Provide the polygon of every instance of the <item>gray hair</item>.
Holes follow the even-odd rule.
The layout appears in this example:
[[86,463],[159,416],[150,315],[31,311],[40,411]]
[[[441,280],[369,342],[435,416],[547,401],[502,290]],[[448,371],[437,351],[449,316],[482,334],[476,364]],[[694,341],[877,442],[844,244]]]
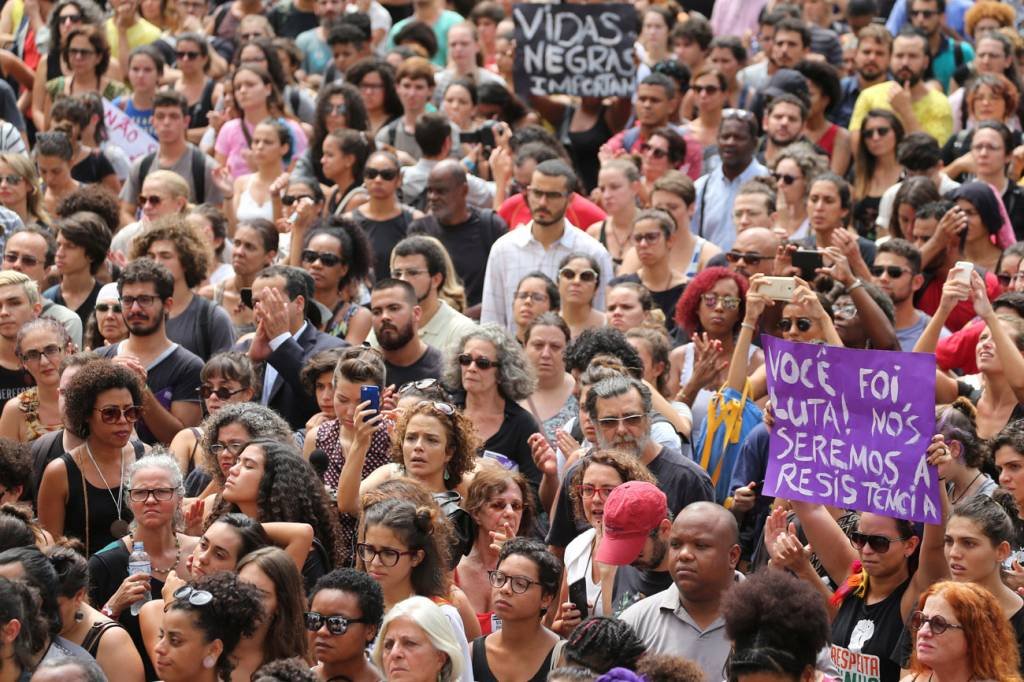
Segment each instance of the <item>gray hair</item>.
[[237,423],[244,427],[252,440],[263,439],[270,439],[291,445],[295,444],[291,428],[275,411],[257,403],[246,402],[226,405],[206,419],[200,426],[203,432],[202,446],[204,454],[204,468],[219,482],[223,483],[223,476],[217,461],[210,453],[210,446],[218,441],[219,430],[224,426]]
[[73,658],[69,656],[59,656],[48,659],[42,661],[37,668],[37,671],[41,670],[56,669],[67,667],[75,668],[82,674],[81,678],[82,682],[107,682],[108,678],[97,662],[92,658]]
[[399,618],[407,618],[421,628],[428,638],[432,647],[446,655],[447,659],[438,677],[439,682],[454,682],[460,679],[464,668],[469,664],[464,658],[451,624],[444,612],[430,599],[420,596],[413,596],[394,605],[387,613],[382,623],[371,658],[378,668],[383,669],[383,643],[387,632],[392,622]]
[[488,342],[495,348],[497,361],[500,365],[496,368],[499,393],[507,400],[517,401],[525,399],[536,390],[537,379],[519,343],[502,327],[496,324],[489,323],[480,326],[465,334],[452,349],[449,354],[444,377],[445,383],[453,389],[462,388],[462,373],[457,358],[464,350],[466,344],[471,340],[477,339]]
[[783,148],[776,156],[771,170],[776,170],[781,160],[788,159],[794,162],[800,169],[805,181],[805,195],[809,194],[811,186],[816,178],[829,170],[826,157],[822,156],[815,148],[808,143],[799,140]]
[[58,343],[62,349],[67,352],[73,347],[73,339],[63,324],[53,318],[45,317],[39,317],[24,324],[19,330],[16,338],[15,353],[20,356],[24,339],[28,334],[37,331],[47,331],[53,333],[58,339]]
[[649,415],[652,409],[652,398],[650,390],[640,381],[634,378],[623,375],[620,375],[604,379],[593,385],[588,392],[585,405],[588,416],[593,421],[597,421],[597,400],[614,398],[628,393],[634,389],[640,394],[645,415]]
[[[168,474],[170,485],[179,499],[172,518],[172,527],[176,530],[184,529],[184,515],[180,503],[185,493],[183,474],[175,458],[162,446],[155,446],[150,452],[136,460],[127,471],[123,487],[130,490],[133,478],[139,471],[151,469],[160,469]],[[137,520],[133,520],[129,526],[134,530],[137,526]]]

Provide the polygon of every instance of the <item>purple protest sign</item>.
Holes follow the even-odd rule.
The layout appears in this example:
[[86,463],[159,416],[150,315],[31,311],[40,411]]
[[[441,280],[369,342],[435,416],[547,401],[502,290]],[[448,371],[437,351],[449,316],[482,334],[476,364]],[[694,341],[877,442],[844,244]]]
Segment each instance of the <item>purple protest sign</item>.
[[925,453],[935,428],[935,357],[929,354],[860,350],[814,344],[795,343],[764,336],[768,386],[775,423],[771,435],[764,493],[771,496],[821,503],[842,508],[873,512],[892,517],[930,523],[941,521],[937,471],[926,464]]

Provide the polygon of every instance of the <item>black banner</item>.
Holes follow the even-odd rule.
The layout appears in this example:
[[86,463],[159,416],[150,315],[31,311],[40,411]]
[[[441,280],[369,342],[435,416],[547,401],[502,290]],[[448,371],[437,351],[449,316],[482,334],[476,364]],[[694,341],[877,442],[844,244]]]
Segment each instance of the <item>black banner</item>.
[[516,27],[516,48],[514,78],[517,92],[522,96],[556,94],[591,97],[631,96],[635,77],[634,44],[637,38],[637,24],[635,7],[625,4],[515,4],[513,10]]

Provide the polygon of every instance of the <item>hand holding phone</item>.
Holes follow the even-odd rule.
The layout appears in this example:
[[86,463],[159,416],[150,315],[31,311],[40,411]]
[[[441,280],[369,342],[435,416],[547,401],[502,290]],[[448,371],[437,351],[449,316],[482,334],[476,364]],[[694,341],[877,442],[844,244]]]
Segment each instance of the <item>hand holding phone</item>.
[[[373,410],[375,414],[380,412],[380,389],[378,386],[368,385],[362,385],[360,388],[360,403],[366,402],[370,402],[369,409]],[[364,420],[368,421],[370,417],[368,417]]]

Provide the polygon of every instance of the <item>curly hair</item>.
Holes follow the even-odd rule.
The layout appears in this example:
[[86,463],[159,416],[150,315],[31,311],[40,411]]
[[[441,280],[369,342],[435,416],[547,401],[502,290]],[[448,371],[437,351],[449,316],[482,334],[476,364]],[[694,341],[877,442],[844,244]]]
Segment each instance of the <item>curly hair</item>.
[[576,518],[580,519],[584,518],[582,497],[579,492],[579,488],[582,484],[587,470],[593,465],[603,465],[611,468],[616,471],[622,483],[633,481],[641,481],[657,485],[657,480],[649,470],[635,455],[615,450],[597,450],[583,457],[572,478],[568,489],[571,505]]
[[188,599],[172,599],[165,607],[165,611],[186,611],[193,616],[195,626],[202,632],[207,642],[221,640],[223,649],[214,667],[223,682],[229,682],[235,666],[232,660],[232,654],[242,638],[251,636],[266,617],[260,589],[239,579],[236,573],[220,572],[188,582],[188,586],[197,591],[205,591],[211,594],[213,602],[197,606],[192,605]]
[[464,352],[465,345],[471,340],[477,339],[490,343],[495,349],[498,366],[496,369],[499,394],[507,400],[518,401],[529,397],[536,388],[537,379],[521,346],[506,329],[496,324],[489,323],[480,326],[462,336],[458,343],[452,346],[446,365],[444,380],[449,387],[462,388],[462,371],[456,357]]
[[122,272],[118,280],[118,294],[122,296],[125,284],[152,283],[156,294],[163,302],[172,297],[174,288],[174,278],[170,271],[163,265],[147,257],[143,257],[129,262]]
[[315,395],[317,381],[324,373],[331,374],[332,381],[338,363],[346,349],[338,348],[332,348],[314,354],[303,366],[300,372],[300,382],[308,394]]
[[966,35],[976,39],[974,32],[977,25],[982,19],[993,19],[999,23],[1001,27],[1013,27],[1015,23],[1015,14],[1012,6],[1000,2],[984,0],[980,0],[972,5],[964,14],[965,29]]
[[247,554],[237,563],[236,572],[240,573],[245,566],[254,565],[273,583],[276,600],[276,610],[268,616],[270,620],[263,649],[264,661],[283,659],[296,656],[304,658],[308,655],[308,639],[304,624],[304,613],[307,605],[303,585],[303,578],[291,557],[283,550],[277,547],[263,547]]
[[737,332],[744,317],[745,303],[748,287],[748,283],[745,277],[725,267],[718,267],[706,268],[690,281],[676,305],[675,320],[682,328],[692,333],[699,333],[704,331],[699,319],[699,310],[703,295],[711,290],[720,279],[731,279],[736,283],[739,290],[740,303],[737,313],[737,319],[733,332]]
[[351,568],[337,568],[322,576],[316,583],[309,596],[309,601],[311,605],[318,592],[325,590],[334,590],[348,593],[356,597],[364,622],[374,628],[374,633],[379,629],[385,610],[383,593],[379,583],[364,573]]
[[217,442],[221,428],[230,424],[240,424],[253,440],[276,440],[282,443],[295,443],[291,428],[274,410],[255,403],[235,403],[226,405],[206,419],[200,426],[203,433],[201,444],[203,452],[203,467],[222,486],[225,479],[216,457],[210,455],[210,447]]
[[101,217],[113,235],[120,225],[120,206],[118,198],[101,184],[81,185],[58,202],[56,210],[56,215],[61,218],[66,218],[76,213],[84,211],[95,213]]
[[303,241],[303,249],[307,249],[312,239],[322,234],[338,240],[342,264],[347,265],[347,270],[339,281],[338,287],[340,291],[352,282],[364,280],[373,265],[372,246],[366,232],[349,217],[332,216],[307,233]]
[[253,682],[316,682],[317,678],[311,670],[307,661],[300,657],[287,658],[271,660],[263,665],[253,673],[252,678]]
[[466,473],[472,471],[476,463],[478,451],[482,445],[470,420],[457,408],[450,416],[440,409],[431,401],[422,401],[410,409],[404,410],[399,417],[393,432],[391,450],[391,460],[404,470],[404,453],[403,449],[405,434],[411,420],[414,416],[423,415],[436,419],[445,431],[446,441],[446,450],[452,453],[450,459],[445,466],[445,486],[450,490],[456,488],[461,482]]
[[642,676],[646,682],[704,682],[705,677],[703,669],[696,663],[683,657],[665,654],[647,653],[637,661],[635,669],[636,673]]
[[815,178],[828,170],[827,157],[822,156],[816,149],[806,142],[795,142],[783,148],[776,156],[771,167],[773,171],[777,169],[782,160],[788,159],[798,166],[804,178],[804,198],[808,195],[812,184]]
[[136,375],[125,367],[117,365],[106,359],[101,359],[87,364],[74,375],[65,390],[64,424],[72,434],[84,439],[90,437],[89,420],[92,415],[99,395],[106,391],[116,389],[125,389],[129,391],[134,405],[141,405],[143,398],[141,385]]
[[[418,506],[411,502],[400,498],[388,498],[364,509],[363,537],[371,526],[382,526],[389,529],[411,551],[423,551],[423,560],[412,569],[410,579],[416,595],[427,597],[448,597],[450,592],[450,573],[445,569],[449,565],[449,547],[433,530],[444,516],[438,506]],[[364,571],[366,567],[362,559],[357,557],[357,568]]]
[[203,236],[197,228],[189,222],[185,214],[175,214],[161,217],[148,228],[134,238],[131,253],[131,259],[144,258],[155,241],[168,241],[173,243],[184,275],[186,285],[190,288],[198,286],[206,277],[212,256],[211,245],[205,242]]
[[[1013,631],[998,602],[989,590],[974,583],[943,581],[932,585],[919,597],[916,610],[922,610],[929,597],[936,596],[943,598],[955,613],[967,642],[967,659],[972,678],[1010,681],[1020,679],[1018,670],[1019,654]],[[911,656],[909,669],[918,675],[927,673],[931,670],[918,660],[916,647]]]
[[621,360],[623,366],[628,370],[637,372],[642,374],[643,368],[642,360],[636,350],[628,341],[622,332],[610,326],[586,329],[575,338],[565,350],[564,357],[567,371],[571,372],[575,371],[581,373],[587,370],[595,356],[603,354],[614,356]]
[[593,616],[581,622],[569,635],[564,646],[564,660],[571,665],[579,665],[600,674],[606,673],[611,669],[617,667],[634,668],[638,659],[646,653],[647,646],[630,625],[620,619],[603,616]]
[[[288,444],[268,439],[255,439],[248,444],[258,446],[264,454],[264,469],[257,495],[257,505],[260,522],[272,522],[276,521],[309,523],[313,526],[315,538],[322,543],[333,564],[341,564],[345,551],[343,537],[334,505],[327,495],[322,482],[310,465],[297,450],[293,442]],[[240,511],[237,506],[223,499],[222,492],[211,516],[215,518],[222,513]],[[253,405],[242,404],[249,408]]]
[[517,535],[527,535],[534,526],[537,508],[532,487],[518,471],[510,471],[488,460],[480,460],[480,467],[469,485],[462,508],[476,520],[477,515],[491,500],[511,486],[518,487],[522,500],[522,514],[519,527],[516,531]]
[[28,444],[5,438],[0,438],[0,486],[7,490],[11,490],[19,486],[23,488],[23,493],[32,493],[33,475],[32,456]]
[[811,585],[779,570],[763,570],[755,574],[726,594],[722,609],[727,635],[734,643],[734,650],[730,661],[729,680],[736,680],[740,675],[763,673],[800,677],[807,667],[814,667],[817,655],[828,641],[830,634],[829,619],[825,601]]

